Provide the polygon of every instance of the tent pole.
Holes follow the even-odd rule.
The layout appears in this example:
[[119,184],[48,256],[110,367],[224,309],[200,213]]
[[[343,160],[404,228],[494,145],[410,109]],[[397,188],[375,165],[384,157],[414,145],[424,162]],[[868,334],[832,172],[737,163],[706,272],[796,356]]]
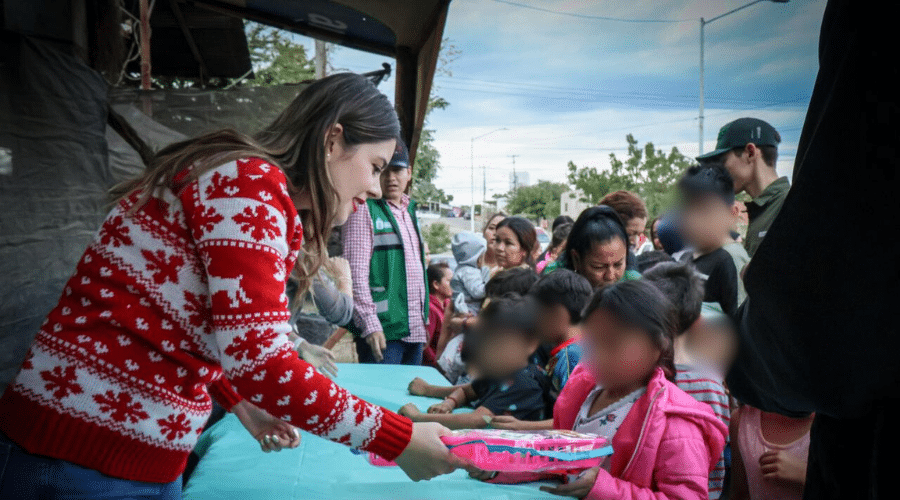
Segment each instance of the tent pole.
[[141,90],[149,90],[151,85],[150,39],[151,33],[149,19],[150,15],[149,8],[149,0],[140,0],[139,4],[140,8],[140,41],[141,45],[140,50],[141,86]]

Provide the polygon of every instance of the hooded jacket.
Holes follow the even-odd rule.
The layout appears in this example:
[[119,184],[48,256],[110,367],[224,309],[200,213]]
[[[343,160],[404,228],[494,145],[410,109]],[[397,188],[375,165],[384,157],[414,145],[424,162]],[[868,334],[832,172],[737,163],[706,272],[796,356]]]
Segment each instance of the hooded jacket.
[[[645,394],[636,402],[622,423],[612,440],[613,451],[610,472],[601,470],[591,491],[586,498],[590,500],[623,499],[639,500],[650,499],[708,499],[708,475],[723,451],[728,429],[707,405],[697,401],[665,378],[662,368],[657,369],[647,386]],[[583,402],[596,384],[593,375],[580,363],[571,374],[554,407],[554,428],[571,430]]]
[[478,265],[479,260],[486,250],[486,241],[482,236],[469,232],[462,232],[455,235],[451,242],[451,249],[457,264],[451,283],[454,301],[461,293],[469,309],[469,312],[476,313],[481,309],[481,304],[485,296],[485,285],[489,274],[488,269]]

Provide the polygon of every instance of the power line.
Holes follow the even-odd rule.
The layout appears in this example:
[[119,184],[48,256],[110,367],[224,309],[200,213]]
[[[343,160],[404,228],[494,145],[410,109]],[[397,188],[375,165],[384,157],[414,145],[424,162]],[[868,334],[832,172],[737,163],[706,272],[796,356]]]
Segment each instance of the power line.
[[494,2],[518,7],[537,11],[551,14],[571,17],[591,20],[620,22],[633,23],[654,23],[661,24],[691,22],[696,22],[697,18],[673,19],[638,19],[620,18],[608,16],[590,15],[559,11],[549,9],[521,3],[507,0],[493,0]]

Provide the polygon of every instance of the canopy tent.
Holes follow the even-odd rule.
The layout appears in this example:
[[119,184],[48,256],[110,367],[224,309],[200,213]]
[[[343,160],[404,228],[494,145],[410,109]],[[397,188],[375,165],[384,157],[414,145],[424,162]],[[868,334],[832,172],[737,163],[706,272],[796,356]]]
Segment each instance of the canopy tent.
[[[293,86],[208,91],[192,89],[174,92],[110,89],[99,72],[122,68],[109,62],[122,26],[116,15],[119,0],[71,0],[62,8],[55,0],[5,0],[0,8],[0,214],[0,393],[14,376],[43,319],[56,302],[83,251],[95,233],[109,207],[107,193],[111,186],[143,169],[142,156],[174,140],[226,125],[253,132],[262,120],[270,119],[303,87]],[[242,19],[249,19],[396,59],[395,101],[405,140],[415,155],[438,57],[449,0],[406,2],[395,0],[366,1],[280,0],[239,2],[156,0],[151,18],[151,66],[157,74],[184,78],[239,77],[251,69]],[[250,106],[257,120],[233,120]],[[148,148],[135,152],[131,131]],[[126,8],[138,13],[138,0],[125,0]]]

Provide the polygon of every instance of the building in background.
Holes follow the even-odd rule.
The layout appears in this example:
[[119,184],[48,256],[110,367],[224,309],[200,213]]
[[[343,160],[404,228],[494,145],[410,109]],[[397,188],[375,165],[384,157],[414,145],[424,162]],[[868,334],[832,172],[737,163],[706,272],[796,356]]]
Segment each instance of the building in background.
[[560,214],[568,216],[576,219],[581,212],[592,206],[589,202],[583,200],[585,196],[581,190],[571,190],[562,193],[561,198]]

